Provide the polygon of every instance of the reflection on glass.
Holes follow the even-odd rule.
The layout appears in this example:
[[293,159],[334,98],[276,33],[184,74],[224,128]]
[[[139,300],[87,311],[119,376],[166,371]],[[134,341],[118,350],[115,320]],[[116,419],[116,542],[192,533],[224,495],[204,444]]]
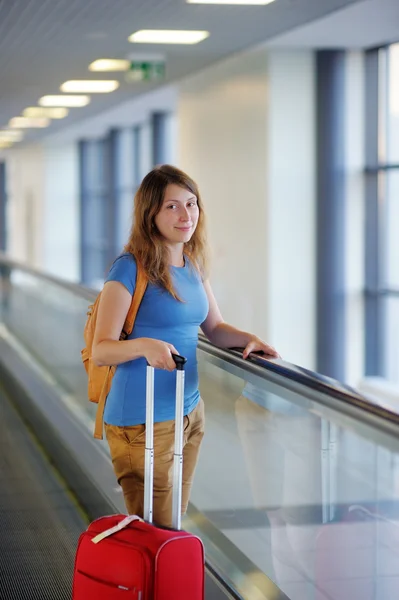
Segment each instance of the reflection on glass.
[[199,531],[210,537],[208,554],[231,578],[244,597],[253,598],[275,597],[270,580],[291,600],[392,600],[399,595],[399,550],[398,457],[396,453],[362,437],[356,430],[356,425],[344,427],[337,421],[323,419],[283,391],[277,395],[267,382],[255,385],[207,362],[206,354],[200,352],[201,391],[206,404],[207,430],[191,502],[201,515]]

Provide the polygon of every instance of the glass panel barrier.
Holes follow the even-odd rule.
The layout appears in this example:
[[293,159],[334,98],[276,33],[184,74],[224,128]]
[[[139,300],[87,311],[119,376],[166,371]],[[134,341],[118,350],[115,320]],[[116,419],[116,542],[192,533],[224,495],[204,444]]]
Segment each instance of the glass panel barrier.
[[[364,409],[355,406],[351,412],[341,400],[326,402],[328,391],[296,384],[287,376],[278,378],[265,368],[258,367],[255,361],[229,360],[229,353],[211,353],[201,341],[198,352],[201,394],[206,404],[206,432],[188,513],[183,527],[199,534],[204,541],[208,560],[218,574],[230,582],[243,599],[338,600],[397,600],[399,590],[399,426],[392,433],[383,429],[377,415],[372,421],[362,418]],[[1,332],[19,341],[71,400],[91,427],[95,408],[86,399],[86,377],[81,362],[82,333],[89,301],[80,292],[22,270],[2,268],[1,275]]]
[[0,319],[9,333],[15,337],[49,374],[75,404],[91,418],[95,416],[96,406],[87,401],[87,377],[81,362],[81,350],[84,344],[83,337],[83,330],[90,301],[72,288],[63,287],[48,278],[40,278],[35,274],[14,268],[6,271],[4,266],[1,287]]
[[[216,566],[231,578],[244,598],[289,598],[293,600],[392,600],[399,595],[399,443],[390,436],[377,436],[372,426],[361,426],[357,419],[325,407],[314,401],[230,365],[200,351],[201,392],[206,405],[207,429],[193,491],[189,516],[203,538],[208,539],[208,555]],[[284,595],[277,595],[272,581]]]

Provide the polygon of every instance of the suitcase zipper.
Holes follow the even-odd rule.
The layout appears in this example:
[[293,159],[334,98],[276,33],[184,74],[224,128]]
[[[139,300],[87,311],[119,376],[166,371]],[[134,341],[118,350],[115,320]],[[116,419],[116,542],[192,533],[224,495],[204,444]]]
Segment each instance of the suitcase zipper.
[[106,581],[100,578],[91,575],[79,569],[78,568],[77,572],[85,577],[102,585],[105,585],[114,589],[119,589],[123,591],[131,592],[136,593],[137,591],[137,600],[141,600],[142,596],[142,591],[135,588],[137,587],[131,588]]

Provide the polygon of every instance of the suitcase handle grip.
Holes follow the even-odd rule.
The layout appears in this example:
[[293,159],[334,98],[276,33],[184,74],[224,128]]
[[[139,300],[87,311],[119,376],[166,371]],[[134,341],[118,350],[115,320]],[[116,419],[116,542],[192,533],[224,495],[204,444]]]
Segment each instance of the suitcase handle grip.
[[[180,355],[172,353],[172,357],[175,363],[177,371],[178,370],[184,370],[184,367],[188,359]],[[147,360],[147,366],[150,366],[149,362]]]
[[177,354],[172,354],[172,357],[175,362],[177,371],[178,370],[184,370],[184,367],[187,361],[187,358],[184,357]]

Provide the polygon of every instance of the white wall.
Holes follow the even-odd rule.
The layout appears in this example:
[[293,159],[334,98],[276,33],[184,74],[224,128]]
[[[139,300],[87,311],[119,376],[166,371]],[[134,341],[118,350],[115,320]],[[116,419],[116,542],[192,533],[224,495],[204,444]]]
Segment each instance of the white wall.
[[316,165],[315,147],[316,129],[315,72],[314,57],[311,51],[282,51],[269,51],[268,60],[270,89],[268,117],[270,125],[268,140],[268,195],[269,217],[267,238],[269,247],[269,330],[271,338],[276,341],[289,361],[315,369],[316,311]]
[[[256,323],[258,331],[267,334],[267,242],[265,236],[267,179],[265,158],[266,154],[267,102],[267,68],[264,53],[250,55],[243,55],[222,63],[183,82],[180,88],[178,111],[178,164],[198,181],[208,215],[208,223],[213,254],[212,271],[213,287],[226,319],[242,327],[253,327]],[[257,272],[257,267],[264,268],[262,273]]]
[[257,333],[277,347],[286,359],[314,368],[315,327],[314,176],[314,106],[313,61],[311,52],[270,52],[259,50],[229,59],[185,80],[180,86],[178,113],[178,164],[199,182],[209,219],[210,238],[214,255],[211,279],[216,296],[226,320],[240,327]]
[[7,225],[8,235],[9,253],[13,258],[27,263],[32,266],[41,267],[43,259],[43,249],[41,241],[43,237],[43,213],[44,179],[43,150],[42,145],[37,144],[14,149],[5,155],[7,163],[7,191],[8,195],[7,210]]
[[7,207],[9,254],[14,258],[50,273],[76,281],[79,275],[79,236],[78,187],[78,165],[75,144],[59,145],[41,143],[28,145],[14,149],[6,154],[7,168],[7,186],[8,200]]
[[42,261],[41,268],[47,272],[76,282],[80,275],[80,224],[78,147],[73,143],[58,145],[47,143],[44,147],[44,184],[43,207]]

